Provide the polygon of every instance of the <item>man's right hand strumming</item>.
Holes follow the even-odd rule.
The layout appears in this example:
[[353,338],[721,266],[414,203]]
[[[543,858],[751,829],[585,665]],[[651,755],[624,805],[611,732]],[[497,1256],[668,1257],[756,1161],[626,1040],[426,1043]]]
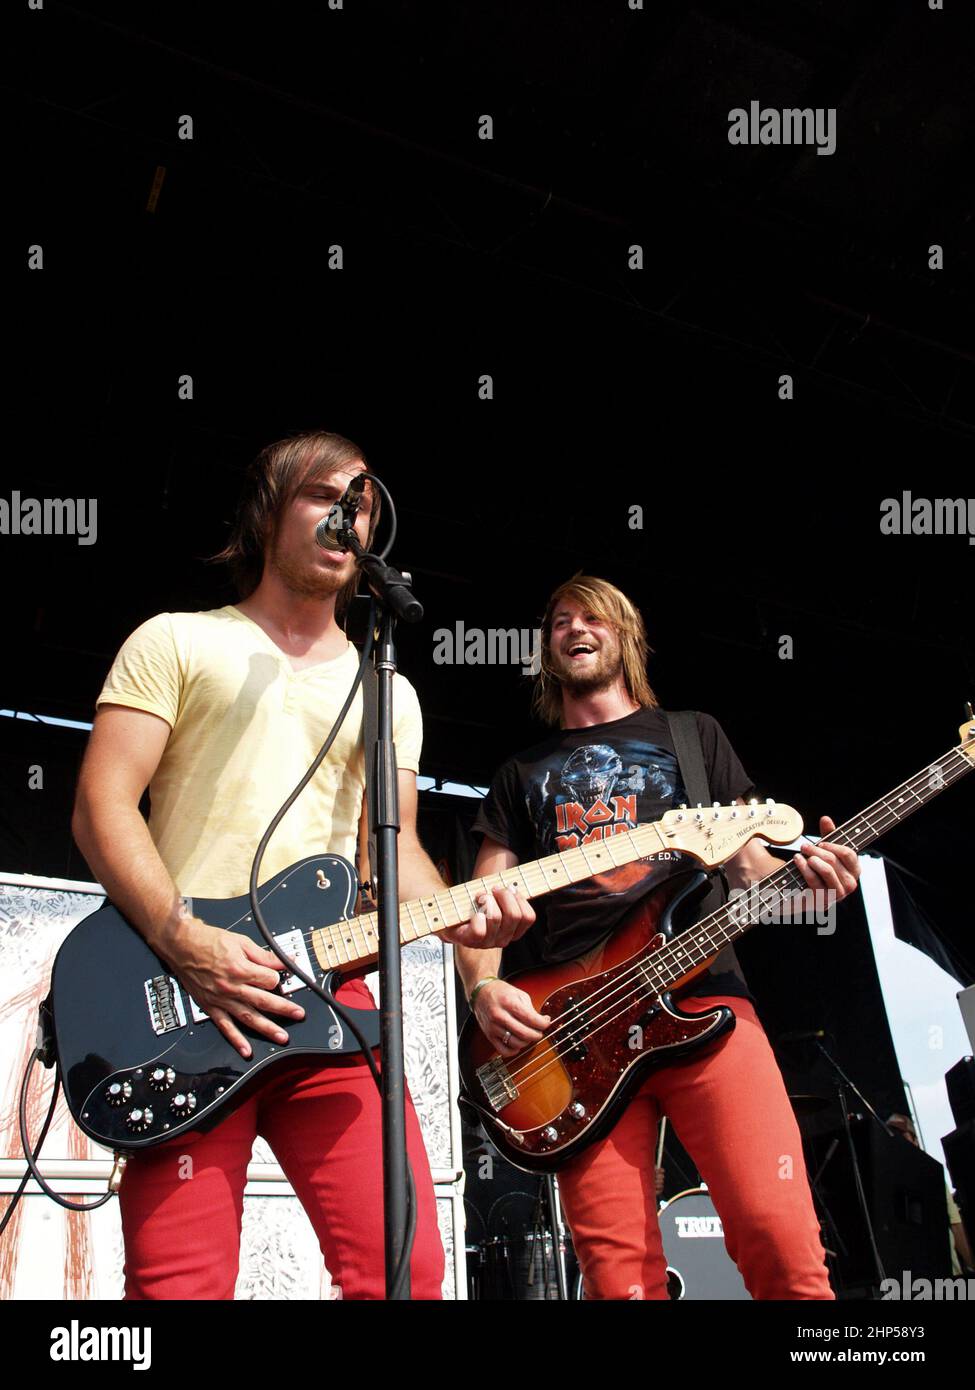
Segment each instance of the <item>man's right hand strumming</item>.
[[478,1023],[485,1036],[503,1056],[508,1057],[541,1040],[551,1021],[551,1017],[541,1015],[535,1010],[530,996],[524,991],[500,979],[491,979],[478,989],[473,1008]]
[[237,1027],[238,1023],[276,1043],[287,1044],[288,1036],[281,1026],[266,1014],[296,1021],[305,1017],[304,1009],[288,997],[272,993],[279,983],[282,966],[276,956],[241,934],[208,925],[199,918],[184,914],[166,937],[165,955],[182,985],[230,1043],[246,1058],[251,1056],[251,1045]]

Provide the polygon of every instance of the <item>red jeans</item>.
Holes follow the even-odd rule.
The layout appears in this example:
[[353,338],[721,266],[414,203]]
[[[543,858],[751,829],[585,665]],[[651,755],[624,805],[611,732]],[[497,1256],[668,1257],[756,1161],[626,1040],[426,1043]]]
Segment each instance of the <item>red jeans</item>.
[[[232,1299],[237,1278],[244,1185],[253,1142],[259,1133],[268,1141],[315,1229],[328,1270],[343,1299],[381,1299],[385,1296],[380,1097],[365,1063],[345,1058],[322,1063],[316,1059],[281,1063],[271,1070],[268,1082],[210,1132],[186,1136],[130,1156],[119,1192],[125,1249],[125,1299]],[[416,1299],[440,1299],[444,1265],[432,1179],[417,1117],[407,1092],[407,1145],[416,1187],[417,1225],[411,1263],[412,1296]],[[363,981],[350,981],[338,991],[339,1001],[358,1008],[373,1001]]]
[[584,1277],[587,1299],[667,1299],[666,1268],[656,1213],[654,1158],[660,1114],[666,1115],[699,1170],[722,1222],[726,1245],[754,1299],[832,1299],[819,1228],[808,1184],[799,1130],[776,1061],[750,1002],[725,996],[688,999],[682,1006],[689,1012],[702,1012],[727,1003],[737,1016],[734,1030],[706,1055],[656,1072],[637,1090],[611,1134],[582,1153],[558,1174],[561,1196]]

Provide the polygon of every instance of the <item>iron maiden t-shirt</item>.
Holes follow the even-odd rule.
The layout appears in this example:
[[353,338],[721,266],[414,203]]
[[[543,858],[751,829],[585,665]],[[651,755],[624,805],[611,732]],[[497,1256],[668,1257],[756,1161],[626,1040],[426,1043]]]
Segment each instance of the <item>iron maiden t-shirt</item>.
[[[513,851],[523,862],[599,840],[626,828],[657,821],[667,811],[688,801],[665,714],[659,709],[643,708],[621,719],[558,733],[506,761],[495,775],[472,828]],[[533,902],[544,937],[543,954],[546,961],[560,962],[577,958],[599,943],[618,925],[638,900],[671,873],[699,866],[696,860],[677,851],[667,851],[564,887]],[[755,789],[719,724],[710,714],[696,714],[712,801],[729,804],[739,797],[746,799]],[[732,947],[726,947],[688,991],[693,995],[725,994],[751,998]]]

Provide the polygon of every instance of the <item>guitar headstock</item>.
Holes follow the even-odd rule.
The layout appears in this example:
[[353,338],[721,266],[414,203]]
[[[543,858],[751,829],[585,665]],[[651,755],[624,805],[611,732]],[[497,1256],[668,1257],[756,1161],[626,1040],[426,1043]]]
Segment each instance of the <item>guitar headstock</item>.
[[715,802],[711,807],[684,807],[666,812],[661,821],[661,832],[669,845],[686,852],[708,865],[719,865],[732,857],[751,839],[758,837],[774,844],[789,844],[802,834],[803,820],[795,808],[768,799],[764,804],[753,800],[747,805],[724,805]]
[[[971,717],[968,721],[962,724],[959,729],[959,733],[961,744],[961,751],[971,762],[975,763],[975,717]],[[967,704],[969,715],[973,716],[973,711],[971,703]]]

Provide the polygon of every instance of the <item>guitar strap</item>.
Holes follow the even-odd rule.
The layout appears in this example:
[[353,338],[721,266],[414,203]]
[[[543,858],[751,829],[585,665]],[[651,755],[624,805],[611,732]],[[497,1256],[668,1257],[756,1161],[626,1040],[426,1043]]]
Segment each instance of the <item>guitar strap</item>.
[[[695,711],[666,712],[678,763],[689,806],[711,806],[712,800]],[[728,900],[728,886],[721,868],[712,876],[712,885],[701,902],[699,918],[720,908]]]
[[[666,712],[682,779],[690,806],[710,806],[712,800],[696,716],[694,711]],[[697,920],[719,909],[729,899],[729,888],[723,869],[719,867],[711,878],[711,885],[700,904]],[[747,990],[748,986],[733,947],[729,944],[721,950],[712,963],[710,969],[713,977],[732,972]]]

